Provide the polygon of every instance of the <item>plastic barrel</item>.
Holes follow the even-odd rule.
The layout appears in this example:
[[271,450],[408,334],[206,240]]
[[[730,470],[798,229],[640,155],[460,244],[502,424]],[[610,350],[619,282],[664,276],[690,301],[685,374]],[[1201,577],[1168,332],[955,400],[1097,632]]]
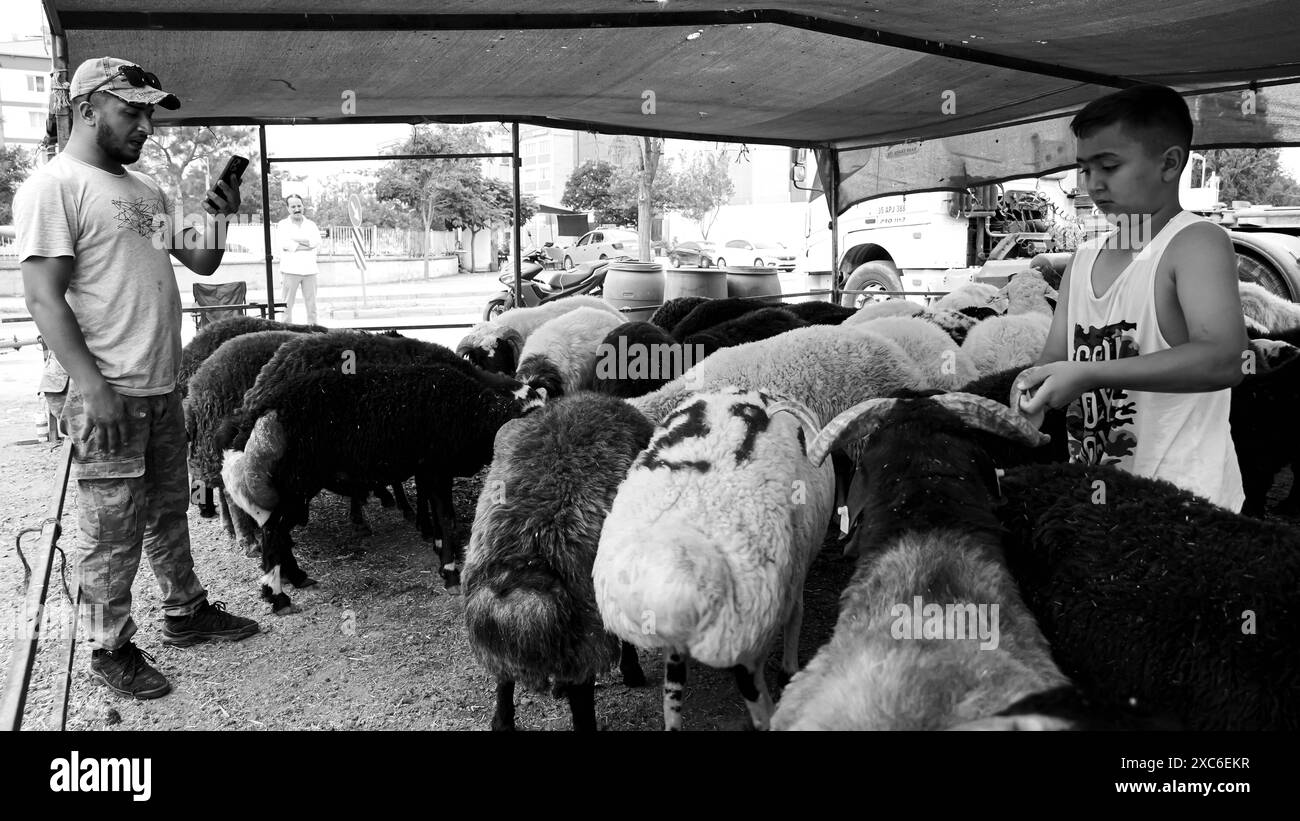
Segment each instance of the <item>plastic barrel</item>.
[[719,299],[728,297],[728,277],[724,270],[713,268],[669,268],[665,273],[664,301],[684,297],[701,297],[713,299]]
[[663,265],[656,263],[632,262],[612,262],[608,266],[603,286],[603,299],[618,308],[644,308],[648,310],[628,312],[625,316],[629,321],[648,320],[653,313],[653,309],[664,302],[665,280]]
[[766,301],[780,303],[781,286],[778,269],[765,267],[745,266],[730,266],[726,268],[727,280],[727,296],[753,298],[774,297]]

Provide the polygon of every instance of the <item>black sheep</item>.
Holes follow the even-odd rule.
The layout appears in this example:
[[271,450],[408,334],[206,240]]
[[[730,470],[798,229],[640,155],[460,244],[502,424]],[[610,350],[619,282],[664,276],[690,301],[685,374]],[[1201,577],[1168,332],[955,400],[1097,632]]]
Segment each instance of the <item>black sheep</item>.
[[856,309],[821,301],[811,301],[802,303],[784,304],[784,308],[809,324],[838,325],[843,323],[848,317],[856,313]]
[[683,348],[664,329],[649,322],[628,322],[614,329],[602,341],[597,360],[592,388],[596,392],[621,398],[632,398],[651,393],[678,376],[691,364],[682,360]]
[[711,300],[706,297],[693,297],[678,297],[669,300],[659,307],[649,319],[650,323],[670,333],[676,325],[695,308]]
[[1300,729],[1300,538],[1292,528],[1233,514],[1167,482],[1132,475],[1116,468],[1070,464],[1021,466],[1007,471],[1001,482],[1005,504],[995,509],[1008,534],[1004,540],[1009,565],[1027,604],[1036,617],[1063,672],[1091,698],[1108,705],[1135,703],[1138,708],[1169,713],[1191,730]]
[[[1255,372],[1247,374],[1239,384],[1232,389],[1230,418],[1233,441],[1240,469],[1245,497],[1242,514],[1263,518],[1266,513],[1267,496],[1277,472],[1290,464],[1294,476],[1300,477],[1300,429],[1296,425],[1296,413],[1300,406],[1300,351],[1288,344],[1277,342],[1272,357],[1262,355],[1257,358]],[[1276,508],[1283,513],[1300,513],[1300,482],[1294,481],[1287,499]],[[1258,340],[1252,340],[1251,346],[1259,355],[1267,353]]]
[[729,298],[704,301],[688,313],[670,332],[676,341],[684,341],[686,337],[748,313],[773,306],[771,302],[745,298]]
[[719,323],[704,330],[692,333],[682,338],[683,349],[692,353],[692,361],[696,362],[721,349],[770,338],[797,328],[806,327],[810,324],[784,308],[774,307],[763,307],[735,318]]
[[[620,658],[618,639],[605,631],[593,589],[593,565],[605,517],[636,456],[647,446],[655,427],[639,412],[620,399],[582,392],[556,400],[522,419],[506,423],[496,437],[492,465],[480,494],[464,569],[465,615],[470,646],[479,662],[497,679],[497,704],[491,727],[498,730],[514,729],[514,688],[517,681],[535,690],[553,681],[567,692],[575,730],[595,731],[594,687],[596,675]],[[646,682],[633,646],[623,643],[620,663],[625,683],[636,687]]]
[[505,423],[542,403],[531,391],[523,398],[489,387],[456,367],[440,364],[369,365],[353,374],[333,370],[316,370],[288,378],[274,405],[264,406],[258,417],[237,429],[232,445],[243,453],[228,453],[223,470],[224,484],[236,502],[263,524],[263,595],[282,613],[291,606],[279,586],[281,575],[299,588],[308,580],[293,558],[288,538],[291,527],[306,521],[308,501],[323,488],[350,495],[358,489],[397,482],[414,474],[420,498],[432,499],[442,538],[439,554],[444,582],[451,589],[459,584],[451,493],[453,477],[472,476],[491,460],[495,433]]
[[[1024,464],[1058,463],[1069,461],[1066,427],[1066,412],[1064,408],[1053,408],[1047,410],[1039,430],[1051,437],[1050,442],[1034,449],[1008,439],[977,434],[984,439],[983,446],[1000,468],[1007,468]],[[1009,407],[1011,387],[1023,368],[1012,368],[976,379],[961,388],[959,392],[972,394],[995,400]]]
[[199,332],[182,350],[181,364],[177,378],[177,387],[183,399],[186,394],[189,381],[200,365],[227,340],[244,334],[272,330],[291,331],[297,333],[320,333],[328,330],[321,326],[289,324],[255,317],[237,316],[212,323]]

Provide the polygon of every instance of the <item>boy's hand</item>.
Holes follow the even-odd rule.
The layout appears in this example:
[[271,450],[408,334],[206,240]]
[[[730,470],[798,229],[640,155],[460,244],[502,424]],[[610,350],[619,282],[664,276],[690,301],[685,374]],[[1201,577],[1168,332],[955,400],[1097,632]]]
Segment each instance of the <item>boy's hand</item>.
[[1041,417],[1047,409],[1064,407],[1076,398],[1095,387],[1090,377],[1090,363],[1067,361],[1057,361],[1023,370],[1013,383],[1010,401],[1013,409],[1032,419]]

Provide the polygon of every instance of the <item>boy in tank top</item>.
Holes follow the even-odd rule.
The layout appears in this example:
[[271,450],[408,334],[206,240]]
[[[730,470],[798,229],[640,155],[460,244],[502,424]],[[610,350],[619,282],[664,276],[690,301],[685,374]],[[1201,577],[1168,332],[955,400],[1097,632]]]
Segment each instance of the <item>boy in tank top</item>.
[[1091,102],[1073,119],[1081,181],[1097,206],[1116,226],[1116,230],[1080,245],[1063,277],[1057,305],[1045,347],[1034,366],[1023,371],[1013,385],[1011,404],[1031,419],[1048,407],[1066,407],[1070,462],[1116,466],[1134,474],[1169,481],[1233,512],[1240,511],[1244,497],[1229,421],[1231,390],[1244,377],[1243,352],[1247,346],[1233,249],[1226,230],[1181,208],[1178,187],[1192,139],[1192,123],[1185,101],[1167,86],[1139,85]]

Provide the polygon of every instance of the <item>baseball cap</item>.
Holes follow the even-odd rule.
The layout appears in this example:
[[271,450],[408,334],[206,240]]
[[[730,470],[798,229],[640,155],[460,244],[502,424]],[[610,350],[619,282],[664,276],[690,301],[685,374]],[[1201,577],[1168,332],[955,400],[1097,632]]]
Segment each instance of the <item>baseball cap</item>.
[[[129,103],[158,105],[171,110],[180,108],[180,101],[175,95],[161,90],[153,84],[158,79],[152,75],[146,78],[138,66],[128,61],[110,57],[101,57],[84,61],[75,72],[69,88],[69,97],[73,99],[94,91],[105,91]],[[133,86],[127,75],[122,73],[123,68],[133,69],[143,85]]]

